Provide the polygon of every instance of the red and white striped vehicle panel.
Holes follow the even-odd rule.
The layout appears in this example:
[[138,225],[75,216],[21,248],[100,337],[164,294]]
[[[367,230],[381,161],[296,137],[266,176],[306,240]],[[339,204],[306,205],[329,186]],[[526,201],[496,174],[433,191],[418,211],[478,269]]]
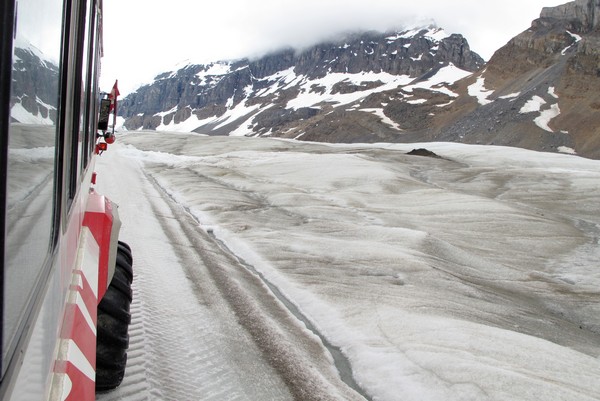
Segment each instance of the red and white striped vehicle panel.
[[116,255],[114,245],[120,225],[118,215],[112,203],[104,197],[92,192],[89,196],[81,230],[79,234],[78,248],[71,273],[71,279],[64,309],[64,318],[60,330],[58,347],[50,387],[50,400],[73,401],[95,400],[95,389],[97,305],[106,291],[107,285],[113,272],[108,266],[113,266]]
[[93,400],[95,396],[96,327],[98,296],[98,265],[100,249],[88,227],[83,227],[81,235],[81,243],[66,305],[64,321],[60,336],[60,344],[54,369],[53,392],[51,399],[76,401],[85,400]]

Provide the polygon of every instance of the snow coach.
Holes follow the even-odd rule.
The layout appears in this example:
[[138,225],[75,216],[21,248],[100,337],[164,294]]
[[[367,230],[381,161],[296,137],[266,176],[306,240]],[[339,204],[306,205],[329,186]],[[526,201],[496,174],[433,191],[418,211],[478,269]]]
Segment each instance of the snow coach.
[[94,190],[96,181],[95,160],[114,140],[114,121],[109,133],[109,114],[116,115],[117,83],[110,94],[101,94],[98,85],[102,52],[102,0],[2,0],[0,8],[0,222],[2,229],[0,244],[0,400],[94,400],[96,392],[116,388],[123,378],[127,354],[133,274],[133,259],[130,247],[119,239],[120,222],[116,204]]

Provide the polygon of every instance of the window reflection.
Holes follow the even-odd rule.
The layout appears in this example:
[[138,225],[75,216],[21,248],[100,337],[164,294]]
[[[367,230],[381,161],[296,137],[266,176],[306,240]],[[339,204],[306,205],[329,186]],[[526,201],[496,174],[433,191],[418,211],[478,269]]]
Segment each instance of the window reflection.
[[5,273],[3,339],[3,360],[10,354],[34,289],[49,255],[53,230],[55,150],[58,114],[59,68],[62,14],[62,1],[30,0],[18,0],[16,35],[13,48],[11,96],[11,119],[9,131],[8,165],[7,172],[8,187],[7,196]]

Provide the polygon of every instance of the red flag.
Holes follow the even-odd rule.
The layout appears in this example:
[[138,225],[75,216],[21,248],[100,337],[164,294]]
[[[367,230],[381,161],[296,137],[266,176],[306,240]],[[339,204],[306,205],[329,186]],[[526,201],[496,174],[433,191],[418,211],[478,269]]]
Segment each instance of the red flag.
[[109,114],[112,110],[113,114],[113,120],[112,133],[114,137],[115,126],[116,124],[117,110],[117,98],[120,94],[119,90],[118,89],[118,80],[115,80],[115,82],[111,91],[108,97],[110,101],[110,103]]
[[117,98],[120,94],[120,93],[118,89],[118,80],[116,80],[111,91],[108,96],[111,102],[110,104],[110,108],[109,112],[114,110],[116,115],[116,112]]

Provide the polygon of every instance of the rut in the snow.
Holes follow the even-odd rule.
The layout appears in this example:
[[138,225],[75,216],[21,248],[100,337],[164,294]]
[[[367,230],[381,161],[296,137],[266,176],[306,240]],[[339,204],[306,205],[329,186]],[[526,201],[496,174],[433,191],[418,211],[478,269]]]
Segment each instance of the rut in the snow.
[[258,271],[250,264],[230,250],[225,243],[217,238],[211,230],[209,233],[223,251],[228,253],[237,259],[239,263],[251,272],[259,277],[282,304],[314,334],[319,338],[325,347],[330,353],[333,358],[335,366],[340,375],[340,378],[351,388],[367,400],[372,400],[354,379],[350,362],[340,349],[329,342],[326,337],[322,335],[306,316],[299,310],[297,306],[284,296],[278,288],[265,278],[263,274]]
[[[248,330],[269,361],[287,384],[296,400],[364,400],[371,401],[371,399],[353,378],[351,365],[339,348],[333,346],[289,300],[271,283],[253,267],[233,252],[221,241],[216,238],[213,233],[198,229],[202,224],[186,206],[179,203],[146,171],[147,178],[172,201],[168,205],[176,216],[181,228],[208,269],[213,279],[222,290],[239,319],[240,323]],[[273,312],[271,316],[267,316],[266,307],[277,309],[275,305],[266,305],[264,299],[260,300],[258,292],[250,293],[248,286],[269,289],[271,297],[277,298],[288,313],[288,319],[290,314],[320,339],[320,347],[326,349],[332,357],[339,375],[338,379],[346,386],[345,390],[336,385],[321,371],[317,373],[313,367],[306,366],[306,358],[302,353],[307,351],[292,346],[285,335],[281,335],[282,327],[273,326],[273,320],[280,322],[281,317],[272,317],[279,312]],[[232,276],[236,271],[227,268],[235,268],[243,281],[243,286]],[[285,330],[291,331],[294,329],[286,326]],[[316,354],[312,350],[308,354]],[[243,266],[243,271],[238,268]]]

